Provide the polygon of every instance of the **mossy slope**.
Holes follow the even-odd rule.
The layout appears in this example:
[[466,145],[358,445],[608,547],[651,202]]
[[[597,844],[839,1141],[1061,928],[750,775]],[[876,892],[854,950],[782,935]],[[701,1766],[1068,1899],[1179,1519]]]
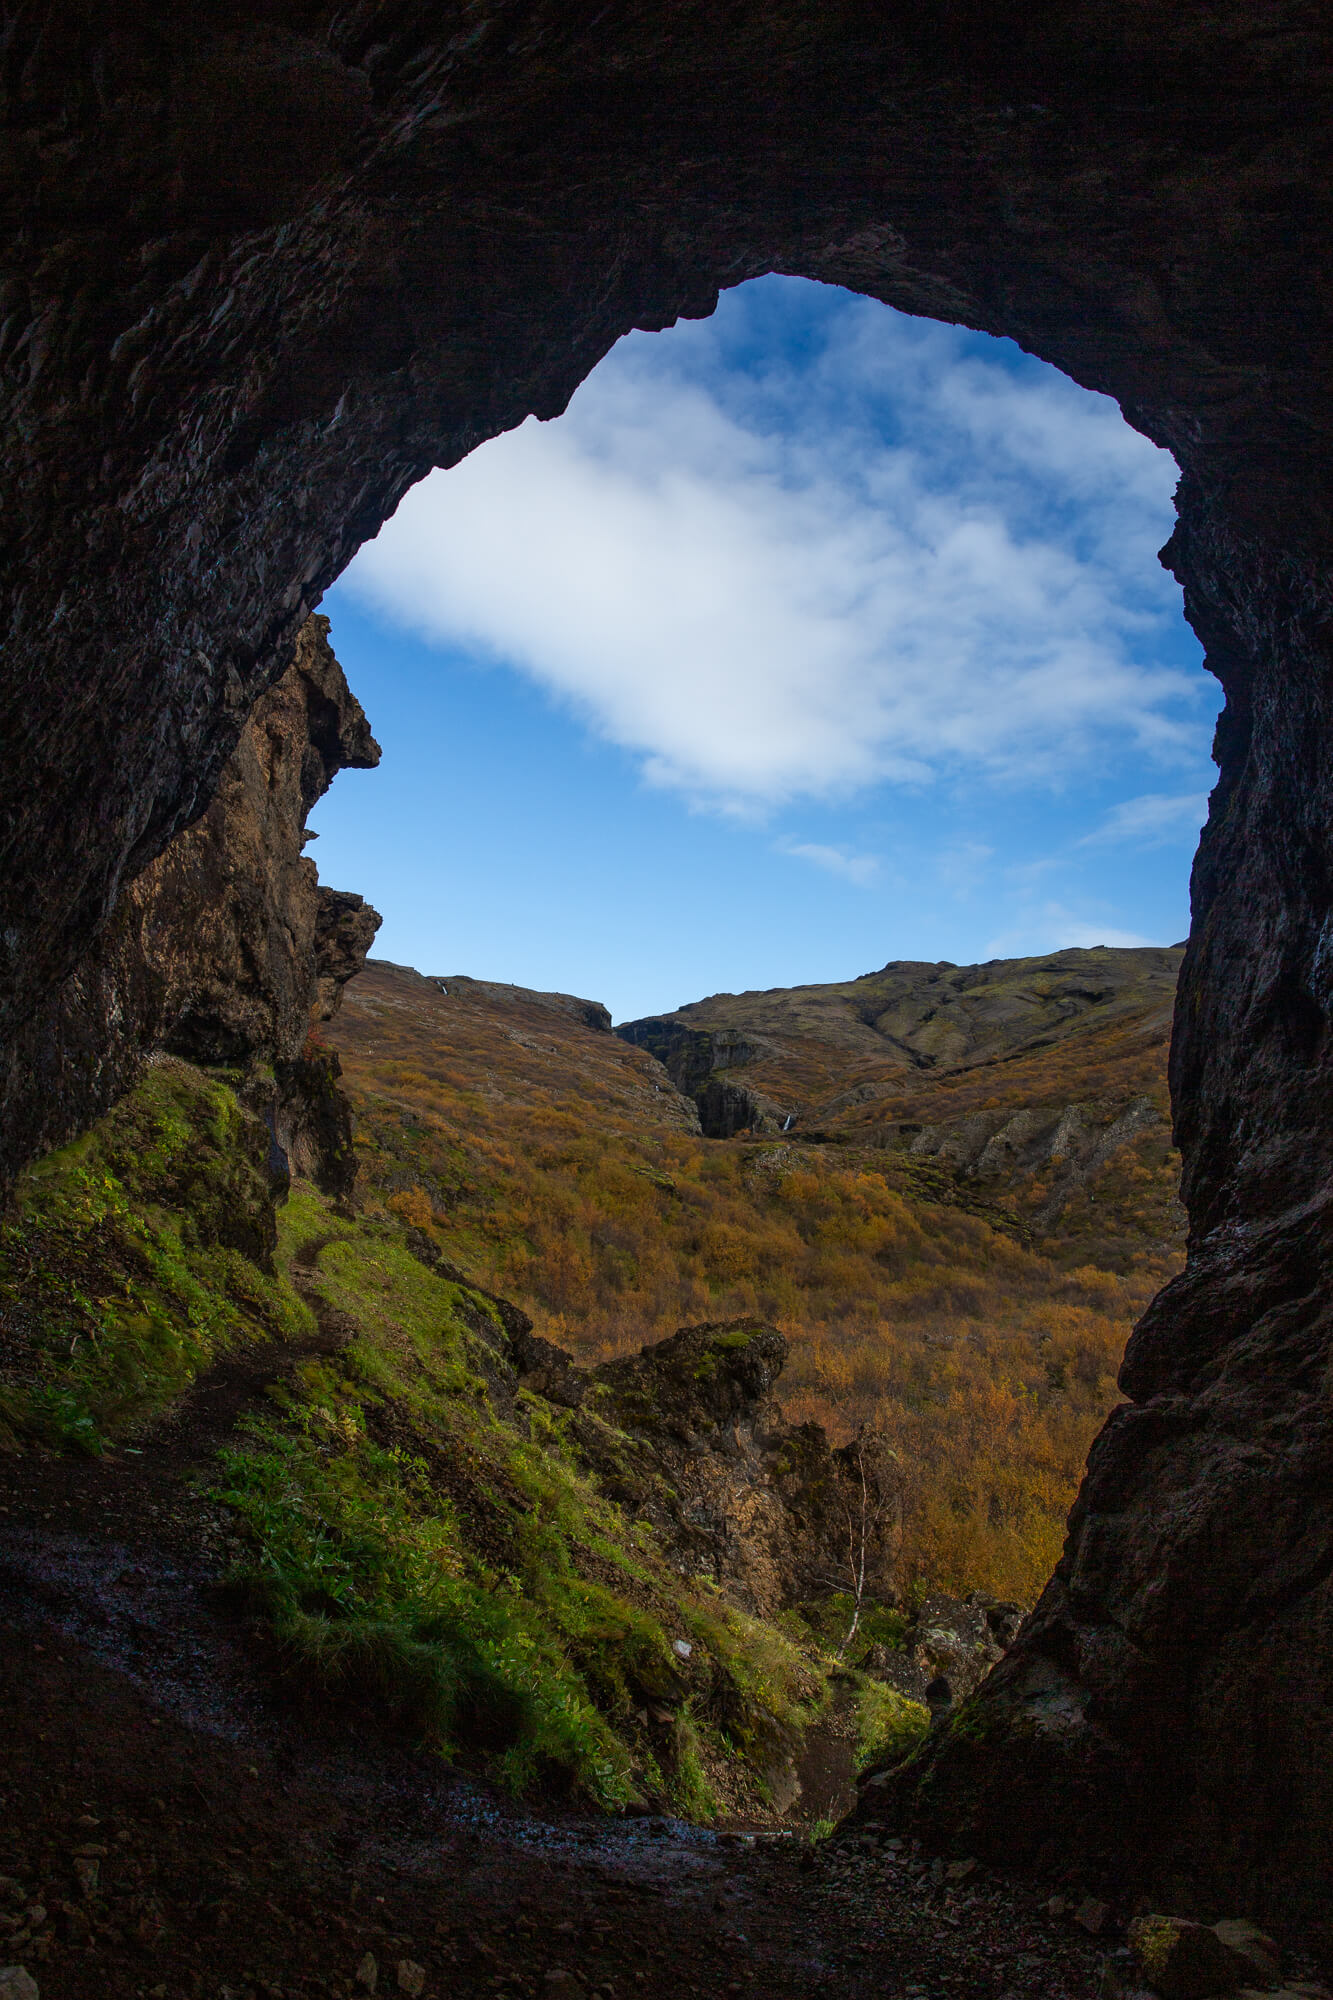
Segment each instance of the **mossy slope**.
[[571,1413],[520,1386],[501,1307],[492,1297],[420,1261],[399,1218],[349,1218],[304,1184],[274,1217],[267,1176],[267,1134],[221,1078],[173,1062],[150,1069],[138,1089],[84,1138],[26,1173],[0,1240],[0,1307],[19,1334],[0,1395],[6,1439],[103,1451],[142,1437],[219,1358],[246,1356],[257,1390],[234,1433],[206,1440],[192,1479],[201,1507],[224,1499],[244,1541],[231,1579],[268,1621],[295,1686],[361,1704],[519,1789],[576,1794],[609,1808],[650,1801],[691,1815],[767,1817],[812,1726],[859,1735],[862,1756],[918,1729],[918,1712],[845,1672],[798,1616],[780,1626],[744,1615],[717,1588],[674,1571],[654,1530],[609,1501],[578,1444]]

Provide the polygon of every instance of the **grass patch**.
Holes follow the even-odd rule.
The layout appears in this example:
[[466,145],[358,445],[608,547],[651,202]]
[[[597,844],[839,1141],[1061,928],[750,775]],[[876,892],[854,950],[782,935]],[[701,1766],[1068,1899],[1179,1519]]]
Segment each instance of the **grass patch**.
[[928,1732],[930,1719],[928,1709],[884,1683],[863,1679],[858,1688],[857,1711],[858,1728],[855,1763],[858,1775],[871,1770],[885,1768],[905,1758],[923,1742]]
[[575,1786],[602,1807],[619,1807],[635,1796],[627,1754],[592,1704],[578,1674],[516,1579],[487,1569],[469,1549],[452,1508],[433,1490],[424,1465],[368,1439],[352,1411],[315,1407],[291,1411],[284,1420],[250,1420],[248,1445],[222,1453],[224,1481],[218,1493],[249,1530],[253,1553],[242,1572],[298,1677],[372,1704],[450,1755],[462,1744],[486,1749],[496,1770],[516,1787],[555,1781]]

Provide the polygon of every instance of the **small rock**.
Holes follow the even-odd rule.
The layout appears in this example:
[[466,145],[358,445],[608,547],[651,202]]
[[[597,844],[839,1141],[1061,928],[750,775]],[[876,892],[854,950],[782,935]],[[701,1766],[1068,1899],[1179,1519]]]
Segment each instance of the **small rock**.
[[1068,1901],[1063,1895],[1055,1894],[1047,1900],[1046,1909],[1047,1915],[1057,1919],[1064,1916],[1068,1908]]
[[100,1862],[96,1858],[80,1855],[74,1859],[74,1870],[82,1892],[89,1897],[97,1890],[99,1881]]
[[693,1649],[691,1643],[678,1639],[673,1642],[673,1650],[678,1657],[683,1660],[688,1660],[691,1656]]
[[1240,1984],[1252,1982],[1255,1964],[1232,1949],[1208,1926],[1171,1916],[1154,1914],[1136,1919],[1129,1927],[1128,1943],[1148,1983],[1162,1996],[1162,2000],[1211,2000],[1211,1996],[1235,1993]]
[[1074,1921],[1091,1935],[1098,1935],[1104,1930],[1110,1915],[1110,1908],[1106,1903],[1096,1898],[1089,1896],[1083,1900],[1073,1912]]
[[953,1884],[967,1880],[976,1871],[978,1864],[974,1858],[968,1858],[950,1863],[946,1871],[947,1880]]
[[942,1886],[946,1878],[946,1865],[941,1857],[936,1857],[930,1868],[929,1875],[932,1885],[937,1887]]
[[373,1953],[367,1952],[360,1961],[355,1974],[355,1982],[366,1992],[373,1995],[376,1991],[378,1982],[378,1965]]
[[1154,2000],[1143,1986],[1135,1959],[1129,1950],[1124,1948],[1114,1951],[1102,1961],[1095,1991],[1096,2000]]
[[572,1992],[574,1983],[572,1974],[565,1969],[556,1967],[545,1971],[543,1983],[546,1993],[553,1996],[564,1996]]
[[399,1990],[410,1996],[419,1996],[423,1994],[426,1976],[424,1967],[412,1961],[404,1959],[398,1962],[396,1970],[396,1979]]
[[36,1982],[24,1967],[15,1965],[0,1968],[0,2000],[39,2000],[39,1990]]
[[1251,1976],[1258,1975],[1255,1983],[1265,1986],[1275,1985],[1280,1977],[1281,1954],[1278,1944],[1251,1922],[1233,1919],[1220,1922],[1211,1927],[1223,1943],[1251,1967]]

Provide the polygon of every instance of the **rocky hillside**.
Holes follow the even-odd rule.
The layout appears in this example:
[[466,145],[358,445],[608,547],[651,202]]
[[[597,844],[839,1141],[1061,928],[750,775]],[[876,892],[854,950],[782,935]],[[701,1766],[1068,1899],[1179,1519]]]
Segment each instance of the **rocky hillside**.
[[[863,1501],[862,1450],[835,1452],[816,1428],[792,1429],[771,1398],[787,1349],[781,1334],[753,1320],[688,1329],[634,1359],[587,1371],[534,1331],[527,1315],[470,1281],[404,1216],[361,1215],[299,1178],[276,1205],[266,1126],[222,1074],[167,1056],[86,1136],[23,1174],[0,1234],[0,1314],[9,1335],[0,1380],[0,1458],[9,1528],[41,1542],[54,1463],[69,1453],[105,1466],[103,1500],[85,1493],[77,1528],[84,1592],[124,1573],[126,1543],[158,1597],[165,1686],[177,1633],[211,1603],[209,1650],[237,1647],[314,1710],[362,1712],[520,1792],[763,1822],[846,1808],[857,1764],[919,1734],[925,1712],[859,1663],[884,1624],[868,1593],[888,1586],[893,1516]],[[839,1599],[856,1594],[846,1546],[849,1523],[864,1531],[867,1591],[859,1646],[849,1651]],[[49,1594],[71,1559],[64,1544],[41,1559]],[[128,1504],[117,1471],[127,1455],[139,1480]],[[234,1618],[219,1618],[217,1585],[226,1584]],[[816,1750],[822,1794],[802,1764]]]
[[[819,1422],[841,1443],[871,1424],[897,1451],[898,1592],[981,1589],[1006,1598],[1035,1594],[1056,1558],[1087,1445],[1116,1396],[1114,1377],[1132,1321],[1181,1260],[1182,1229],[1166,1106],[1165,1066],[1175,952],[1088,952],[972,969],[899,967],[846,987],[723,999],[612,1035],[597,1003],[369,963],[330,1032],[357,1115],[361,1197],[370,1213],[409,1222],[442,1255],[524,1307],[540,1333],[595,1366],[665,1338],[682,1324],[754,1316],[781,1329],[791,1346],[780,1394],[793,1420]],[[782,1115],[760,1110],[729,1141],[706,1135],[719,1092],[762,1094]]]
[[[1170,1125],[1166,1073],[1176,980],[1184,947],[1124,949],[1102,947],[968,967],[900,962],[845,984],[717,995],[666,1015],[622,1024],[615,1033],[658,1057],[680,1089],[696,1102],[705,1134],[778,1133],[795,1139],[879,1147],[939,1161],[958,1177],[1011,1209],[1043,1241],[1077,1234],[1074,1210],[1087,1211],[1113,1162],[1112,1181],[1122,1178],[1128,1154],[1152,1170],[1160,1164]],[[1134,1241],[1143,1226],[1174,1236],[1176,1223],[1159,1212],[1133,1213],[1122,1204],[1109,1233],[1123,1228]],[[1099,1252],[1115,1260],[1110,1241]]]

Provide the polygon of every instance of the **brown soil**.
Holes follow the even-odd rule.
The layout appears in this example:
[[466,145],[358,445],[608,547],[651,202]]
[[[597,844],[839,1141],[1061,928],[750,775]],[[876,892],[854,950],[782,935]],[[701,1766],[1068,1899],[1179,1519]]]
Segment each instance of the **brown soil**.
[[960,1885],[934,1884],[927,1857],[888,1854],[860,1829],[856,1847],[700,1831],[666,1821],[536,1817],[377,1730],[373,1720],[306,1702],[283,1678],[259,1630],[219,1585],[230,1537],[226,1513],[201,1497],[214,1445],[289,1356],[271,1350],[218,1369],[131,1450],[91,1462],[32,1452],[0,1459],[0,1877],[0,1964],[26,1965],[45,2000],[272,2000],[308,1995],[365,1996],[373,1958],[379,1994],[421,1991],[429,1997],[510,1993],[518,2000],[742,1995],[963,1996],[1086,2000],[1105,1946],[1046,1910],[1051,1888],[976,1874]]

